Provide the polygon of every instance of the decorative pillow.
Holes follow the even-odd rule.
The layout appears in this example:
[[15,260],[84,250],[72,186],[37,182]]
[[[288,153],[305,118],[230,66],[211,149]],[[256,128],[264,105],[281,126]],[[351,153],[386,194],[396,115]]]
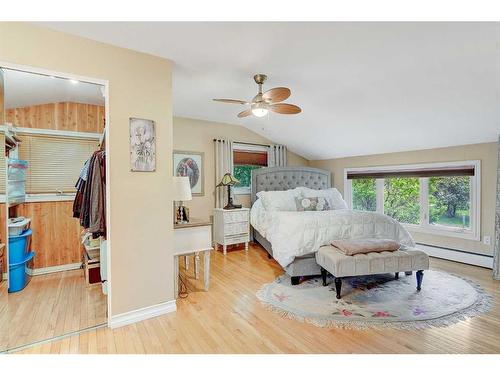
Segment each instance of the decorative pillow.
[[339,191],[335,188],[330,188],[326,189],[316,190],[305,187],[301,187],[300,189],[304,197],[310,198],[315,197],[322,197],[326,198],[332,210],[346,209],[348,208],[347,203],[343,200],[342,196]]
[[301,193],[297,188],[292,190],[280,191],[262,191],[257,193],[257,197],[260,199],[265,210],[270,211],[296,211],[295,197],[301,197]]
[[298,211],[325,211],[330,210],[330,206],[328,200],[323,197],[295,197],[296,209]]

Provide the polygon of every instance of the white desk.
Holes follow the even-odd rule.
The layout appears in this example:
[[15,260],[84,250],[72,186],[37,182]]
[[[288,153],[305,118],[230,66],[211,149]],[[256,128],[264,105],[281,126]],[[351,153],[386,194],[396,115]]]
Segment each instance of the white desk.
[[210,253],[213,249],[212,244],[212,222],[206,221],[192,219],[188,224],[178,224],[174,225],[174,278],[175,294],[177,299],[178,293],[179,263],[179,256],[195,255],[195,270],[196,276],[198,271],[197,262],[199,258],[199,253],[204,253],[204,288],[207,292],[209,287],[210,267]]

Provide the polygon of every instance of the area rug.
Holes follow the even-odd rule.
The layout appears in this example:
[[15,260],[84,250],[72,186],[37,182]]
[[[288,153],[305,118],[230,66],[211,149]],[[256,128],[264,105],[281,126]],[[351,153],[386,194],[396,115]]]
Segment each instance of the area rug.
[[306,322],[322,327],[365,328],[375,327],[380,328],[415,329],[447,326],[486,311],[491,307],[492,297],[483,291],[480,286],[471,281],[445,272],[425,270],[421,292],[417,292],[415,274],[406,276],[403,272],[397,281],[392,274],[348,278],[343,279],[341,300],[336,300],[334,281],[329,279],[329,284],[324,288],[320,277],[307,279],[297,286],[292,286],[289,275],[280,276],[274,281],[263,286],[257,293],[257,297],[271,310],[287,317]]

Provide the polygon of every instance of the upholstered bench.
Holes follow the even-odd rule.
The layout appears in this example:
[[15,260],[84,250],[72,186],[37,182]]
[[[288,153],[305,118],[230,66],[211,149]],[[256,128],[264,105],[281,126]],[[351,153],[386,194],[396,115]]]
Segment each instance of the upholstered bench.
[[422,251],[411,248],[406,248],[391,252],[387,251],[381,252],[372,252],[364,254],[346,255],[336,247],[329,245],[320,248],[316,254],[316,261],[321,268],[321,272],[323,280],[323,285],[326,285],[327,273],[333,274],[334,278],[337,299],[341,298],[342,277],[358,276],[391,273],[395,273],[396,280],[399,276],[399,272],[407,272],[416,271],[417,286],[417,290],[420,291],[423,277],[423,270],[429,269],[429,259],[427,254]]

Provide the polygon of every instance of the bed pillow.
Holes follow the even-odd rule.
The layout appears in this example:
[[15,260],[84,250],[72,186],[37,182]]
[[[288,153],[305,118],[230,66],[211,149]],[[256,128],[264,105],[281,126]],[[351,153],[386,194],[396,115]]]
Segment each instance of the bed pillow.
[[296,209],[298,211],[326,211],[331,209],[329,203],[327,199],[323,197],[295,197]]
[[318,190],[311,189],[306,187],[301,187],[301,191],[304,197],[308,198],[317,197],[322,197],[326,198],[329,204],[331,210],[348,209],[347,203],[343,200],[342,196],[339,191],[335,188],[331,188]]
[[259,199],[260,199],[265,210],[270,211],[297,211],[296,207],[295,198],[301,196],[301,191],[297,189],[281,191],[261,191],[256,194]]

